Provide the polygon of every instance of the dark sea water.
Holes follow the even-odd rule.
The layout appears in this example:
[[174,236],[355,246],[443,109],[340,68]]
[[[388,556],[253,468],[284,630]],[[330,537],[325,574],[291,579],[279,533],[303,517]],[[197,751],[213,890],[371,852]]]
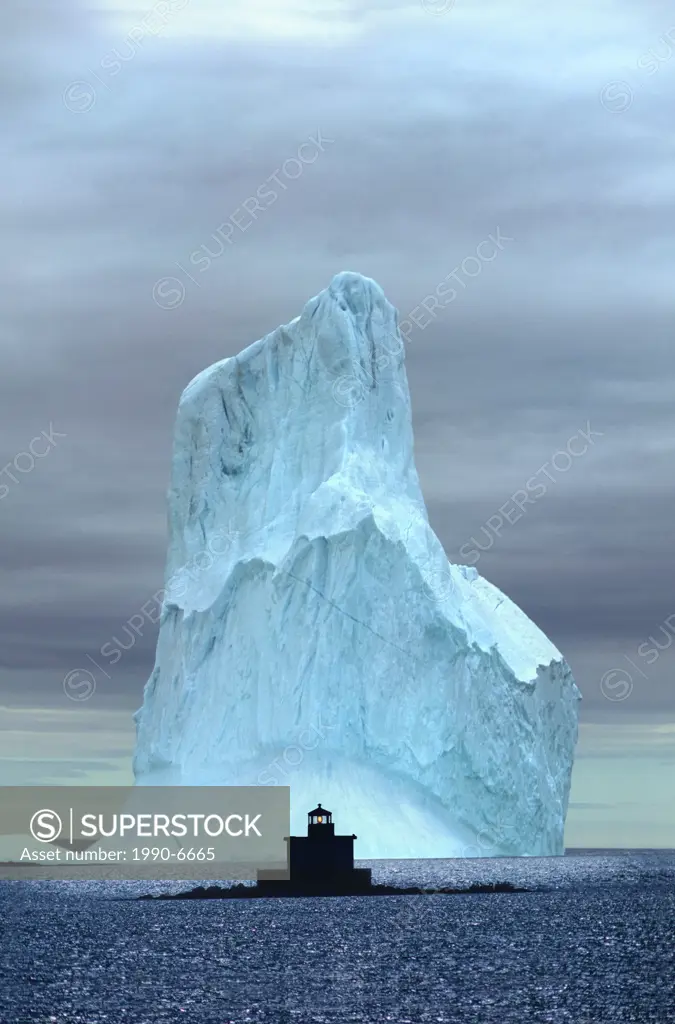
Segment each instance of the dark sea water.
[[675,1023],[675,851],[579,851],[564,858],[373,862],[374,881],[427,887],[507,880],[534,890],[524,894],[359,897],[195,902],[137,902],[119,897],[167,890],[166,885],[129,883],[24,882],[0,883],[2,962],[0,973],[0,1023],[5,1024],[303,1024],[460,1022],[470,1024],[610,1024],[633,1022]]

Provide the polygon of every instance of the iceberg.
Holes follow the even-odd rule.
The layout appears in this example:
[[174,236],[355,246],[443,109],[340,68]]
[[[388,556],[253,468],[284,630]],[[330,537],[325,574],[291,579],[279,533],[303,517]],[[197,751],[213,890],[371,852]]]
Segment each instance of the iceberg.
[[305,814],[319,801],[359,837],[358,857],[381,858],[561,854],[577,730],[579,692],[563,656],[521,609],[471,567],[451,564],[431,528],[414,461],[411,405],[396,311],[373,280],[344,271],[306,305],[301,315],[239,353],[204,370],[185,389],[178,407],[168,505],[169,543],[156,659],[136,721],[135,779],[138,785],[290,785],[293,832],[304,834]]

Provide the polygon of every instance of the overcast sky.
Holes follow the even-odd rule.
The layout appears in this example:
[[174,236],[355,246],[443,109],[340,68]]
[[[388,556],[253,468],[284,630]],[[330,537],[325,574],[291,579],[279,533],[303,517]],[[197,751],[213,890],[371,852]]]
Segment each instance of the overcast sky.
[[[0,107],[9,151],[0,168],[0,216],[3,228],[0,406],[2,555],[0,701],[5,705],[3,781],[123,776],[133,738],[128,712],[138,706],[153,659],[156,628],[149,620],[131,651],[112,669],[97,654],[162,586],[171,432],[179,393],[195,373],[289,320],[342,268],[375,277],[403,317],[415,318],[406,347],[419,472],[432,523],[453,562],[482,546],[472,564],[524,608],[568,658],[584,696],[582,736],[570,820],[574,844],[675,845],[675,595],[673,591],[675,392],[673,316],[675,13],[666,3],[613,0],[546,5],[530,0],[165,0],[161,2],[4,0],[0,41]],[[251,220],[241,206],[276,175],[278,197]],[[456,298],[430,317],[418,309],[453,273]],[[535,475],[545,490],[519,513],[513,499]],[[299,150],[313,138],[318,158],[293,179]],[[63,692],[65,675],[91,671],[96,688],[87,701],[84,676]],[[488,237],[503,239],[494,260],[479,259]],[[191,256],[205,245],[220,255],[198,268]]]

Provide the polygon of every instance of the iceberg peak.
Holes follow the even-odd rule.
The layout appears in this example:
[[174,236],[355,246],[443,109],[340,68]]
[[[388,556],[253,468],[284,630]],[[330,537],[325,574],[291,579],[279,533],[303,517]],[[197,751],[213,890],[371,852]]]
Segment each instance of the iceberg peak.
[[357,826],[360,857],[443,857],[497,853],[561,853],[577,725],[578,692],[564,658],[529,618],[473,568],[451,565],[430,526],[414,462],[411,406],[397,315],[376,281],[343,271],[292,320],[239,353],[204,370],[186,388],[178,405],[169,500],[169,542],[164,600],[155,666],[138,713],[135,770],[138,783],[290,785],[294,828],[319,798]]

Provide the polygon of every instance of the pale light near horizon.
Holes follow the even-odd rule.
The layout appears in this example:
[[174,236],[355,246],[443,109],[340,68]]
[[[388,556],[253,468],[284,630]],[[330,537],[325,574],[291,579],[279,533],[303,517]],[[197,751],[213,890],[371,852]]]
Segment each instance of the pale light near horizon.
[[96,7],[105,14],[114,30],[126,34],[144,23],[144,19],[162,28],[156,33],[165,38],[193,37],[207,39],[243,39],[252,38],[334,42],[338,43],[358,35],[358,24],[354,17],[359,6],[351,0],[245,0],[157,0],[145,4],[140,0],[97,0]]

